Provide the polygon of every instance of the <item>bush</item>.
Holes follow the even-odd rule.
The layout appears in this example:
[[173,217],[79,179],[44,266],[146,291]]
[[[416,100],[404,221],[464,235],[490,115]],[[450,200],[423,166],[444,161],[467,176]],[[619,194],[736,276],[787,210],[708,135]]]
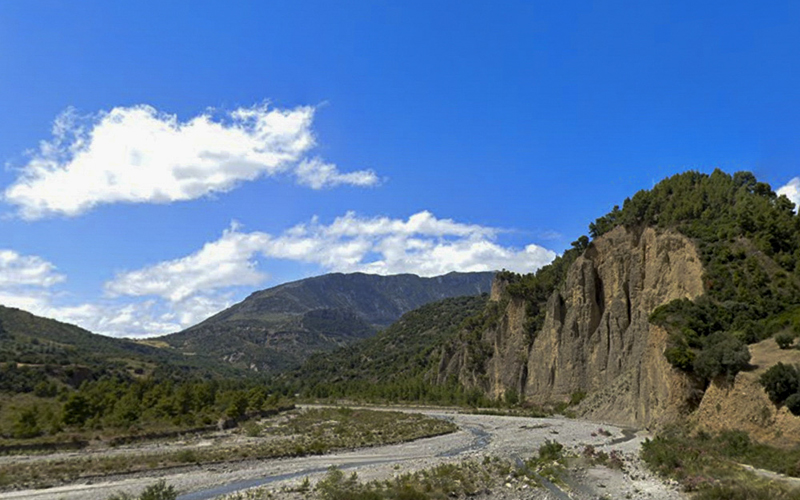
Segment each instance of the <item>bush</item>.
[[[370,498],[370,493],[358,483],[356,474],[354,473],[347,478],[339,468],[332,466],[329,469],[324,478],[319,481],[315,488],[319,496],[324,500],[349,500]],[[376,493],[373,497],[380,498]]]
[[684,371],[692,371],[695,359],[695,354],[688,346],[682,336],[673,335],[669,340],[666,348],[664,354],[668,362],[673,366]]
[[68,426],[82,426],[92,414],[92,411],[89,403],[86,398],[81,395],[76,393],[71,393],[63,408],[63,422]]
[[781,332],[783,333],[776,334],[774,338],[776,342],[780,349],[788,349],[794,344],[795,338],[794,334],[790,332]]
[[175,500],[178,495],[174,487],[166,484],[165,480],[160,480],[159,482],[146,488],[139,496],[139,500]]
[[797,393],[800,389],[800,373],[797,367],[779,362],[767,370],[759,379],[759,381],[769,396],[773,403],[780,405],[792,395]]
[[556,441],[546,440],[544,444],[539,447],[539,458],[543,460],[555,461],[561,458],[563,450],[563,445]]
[[138,497],[134,497],[124,492],[120,492],[107,498],[107,500],[175,500],[178,494],[174,487],[166,484],[165,480],[160,480],[160,481],[144,489]]
[[793,415],[800,415],[800,393],[795,393],[786,398],[785,405]]
[[518,404],[520,399],[519,394],[515,389],[510,388],[505,391],[504,395],[505,403],[510,406],[514,406]]
[[719,332],[706,337],[706,346],[697,356],[694,363],[694,371],[703,378],[710,380],[719,376],[724,376],[731,381],[737,373],[749,365],[750,353],[746,344],[729,333]]

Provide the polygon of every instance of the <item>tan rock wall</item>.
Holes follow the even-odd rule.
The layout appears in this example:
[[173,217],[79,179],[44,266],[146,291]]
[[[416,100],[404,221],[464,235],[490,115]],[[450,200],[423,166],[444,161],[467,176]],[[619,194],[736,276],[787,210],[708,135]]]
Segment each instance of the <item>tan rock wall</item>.
[[701,262],[695,247],[687,238],[675,233],[659,233],[649,228],[638,234],[620,227],[594,241],[588,250],[571,266],[565,283],[548,301],[546,318],[542,329],[531,343],[525,328],[525,304],[521,301],[510,301],[499,327],[485,333],[484,339],[493,346],[494,354],[488,365],[486,386],[491,396],[499,397],[508,389],[520,390],[526,400],[539,403],[568,399],[572,393],[580,391],[591,395],[579,409],[586,417],[632,425],[652,425],[671,418],[697,398],[696,390],[686,376],[670,367],[663,355],[666,339],[666,332],[649,324],[648,316],[658,306],[678,298],[694,299],[703,293]]

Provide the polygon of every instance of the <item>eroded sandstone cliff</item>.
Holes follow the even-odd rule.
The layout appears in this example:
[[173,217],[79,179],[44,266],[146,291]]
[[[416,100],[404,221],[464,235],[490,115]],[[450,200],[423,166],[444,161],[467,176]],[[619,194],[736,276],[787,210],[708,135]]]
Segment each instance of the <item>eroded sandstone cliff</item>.
[[507,296],[502,280],[494,284],[491,298],[504,308],[495,326],[483,332],[481,342],[489,352],[486,360],[474,360],[475,354],[464,347],[444,359],[439,368],[439,379],[454,375],[467,385],[481,387],[494,397],[502,397],[508,390],[518,393],[527,401],[538,403],[567,400],[575,393],[587,393],[587,397],[577,409],[582,416],[626,425],[651,426],[667,422],[696,406],[703,393],[688,376],[671,367],[663,355],[666,342],[666,331],[649,323],[648,317],[656,307],[678,298],[695,299],[703,293],[702,265],[694,244],[680,234],[647,229],[636,231],[619,227],[594,241],[570,267],[565,282],[550,296],[543,325],[536,333],[529,331],[524,300]]

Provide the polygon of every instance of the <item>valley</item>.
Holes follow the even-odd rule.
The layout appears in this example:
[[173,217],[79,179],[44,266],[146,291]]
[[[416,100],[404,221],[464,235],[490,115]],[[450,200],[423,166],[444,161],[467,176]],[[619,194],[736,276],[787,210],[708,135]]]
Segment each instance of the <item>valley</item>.
[[[408,442],[305,457],[262,460],[248,460],[208,465],[193,465],[156,472],[99,478],[44,490],[4,491],[0,498],[34,500],[49,498],[103,500],[119,492],[137,493],[160,477],[180,492],[179,500],[204,500],[232,494],[241,489],[263,487],[259,495],[245,498],[268,498],[268,491],[273,491],[274,498],[304,498],[298,490],[307,476],[312,485],[324,477],[331,466],[336,466],[348,475],[356,472],[361,481],[384,480],[449,464],[475,463],[486,464],[494,460],[504,464],[530,459],[543,444],[550,440],[562,444],[567,453],[580,457],[588,445],[597,451],[620,456],[625,470],[601,465],[592,465],[577,459],[560,474],[557,489],[573,499],[604,495],[616,498],[650,498],[677,499],[684,498],[674,485],[659,479],[644,470],[638,458],[639,448],[647,433],[627,431],[620,427],[562,418],[534,418],[468,414],[451,409],[407,408],[402,411],[455,423],[458,428],[455,432]],[[551,498],[554,493],[545,486],[537,486],[513,472],[513,466],[501,477],[493,477],[480,498]],[[104,453],[144,453],[151,448],[176,447],[190,449],[207,444],[207,440],[111,450]],[[53,457],[31,456],[26,460],[43,461]],[[1,464],[15,459],[4,456]],[[58,460],[68,460],[70,455],[61,455]],[[398,411],[393,407],[382,410]]]
[[800,221],[791,202],[745,171],[730,175],[718,170],[709,175],[692,172],[676,175],[638,193],[588,225],[590,230],[550,263],[531,273],[454,273],[432,278],[335,273],[263,289],[183,332],[139,342],[102,337],[76,327],[8,308],[0,308],[0,447],[0,498],[152,499],[148,488],[171,488],[185,500],[213,499],[316,498],[327,500],[470,497],[485,498],[659,498],[797,500],[800,490],[774,473],[800,478]]

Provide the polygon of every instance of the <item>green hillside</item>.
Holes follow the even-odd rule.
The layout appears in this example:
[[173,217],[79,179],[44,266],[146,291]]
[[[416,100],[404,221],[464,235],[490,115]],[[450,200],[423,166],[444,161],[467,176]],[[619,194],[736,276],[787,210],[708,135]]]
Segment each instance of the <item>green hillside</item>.
[[91,333],[76,326],[37,316],[21,310],[0,306],[0,392],[32,392],[38,383],[52,381],[76,387],[83,382],[107,376],[118,376],[136,378],[155,376],[161,378],[195,376],[229,376],[234,373],[230,368],[217,366],[204,357],[188,357],[169,349],[163,349],[130,340],[112,338]]
[[343,397],[395,401],[422,401],[446,403],[466,403],[468,398],[475,398],[477,394],[467,394],[456,386],[438,386],[430,379],[431,367],[437,364],[441,356],[441,348],[455,337],[468,319],[481,311],[487,303],[488,295],[452,298],[428,304],[405,314],[395,323],[372,338],[326,353],[315,354],[306,361],[301,368],[286,375],[285,382],[295,391],[311,397]]

